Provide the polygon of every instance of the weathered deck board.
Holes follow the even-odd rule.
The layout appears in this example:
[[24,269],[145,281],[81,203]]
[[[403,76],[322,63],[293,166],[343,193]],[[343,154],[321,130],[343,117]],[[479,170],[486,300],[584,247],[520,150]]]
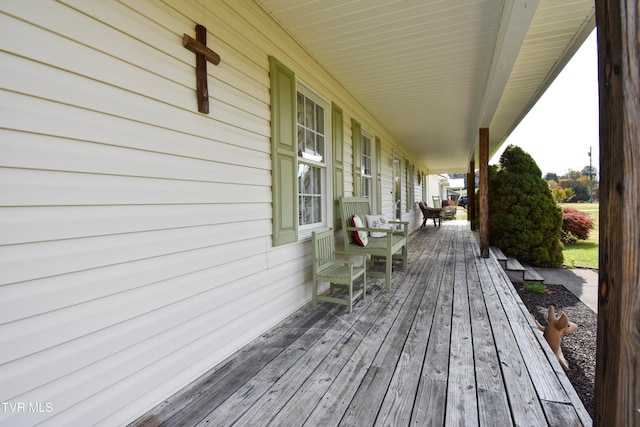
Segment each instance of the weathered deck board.
[[[402,350],[413,324],[423,296],[427,288],[424,283],[416,280],[416,274],[424,267],[424,263],[413,263],[409,268],[409,272],[403,286],[412,287],[399,312],[395,315],[386,337],[379,343],[377,352],[366,375],[363,377],[355,395],[351,401],[342,418],[341,423],[345,425],[373,425],[375,421],[392,379],[393,374],[397,369]],[[433,254],[433,248],[425,247],[420,245],[414,253],[426,250]]]
[[[410,420],[411,410],[414,405],[419,378],[415,373],[421,371],[436,308],[436,299],[434,295],[439,291],[440,287],[430,287],[429,291],[423,293],[421,303],[415,318],[414,325],[410,330],[397,366],[376,420],[376,425],[407,425]],[[421,258],[423,262],[417,280],[417,284],[426,287],[427,283],[434,283],[442,274],[442,263],[438,263],[435,256],[441,249],[442,241],[431,247],[432,251],[424,253],[429,255]]]
[[497,425],[506,426],[512,425],[512,419],[503,416],[510,411],[504,383],[502,376],[498,357],[488,316],[484,293],[480,282],[490,280],[486,275],[481,276],[475,261],[472,240],[467,240],[465,247],[465,256],[467,263],[469,297],[470,305],[470,313],[473,335],[473,345],[476,368],[476,382],[478,403],[479,425],[484,426],[493,426]]
[[[498,281],[500,288],[512,294],[513,298],[510,302],[514,302],[512,315],[517,316],[522,312],[524,319],[521,327],[516,328],[528,344],[521,345],[523,353],[527,355],[525,359],[537,390],[545,409],[545,413],[549,419],[557,419],[558,415],[551,411],[561,411],[575,410],[582,425],[587,426],[592,424],[592,420],[567,377],[563,371],[556,358],[539,331],[531,315],[513,287],[505,286],[504,281]],[[495,264],[487,264],[492,273],[496,278],[500,275],[506,276],[504,271],[496,268]],[[525,323],[532,330],[534,334],[527,333]],[[561,423],[557,424],[550,422],[550,425],[566,425]],[[535,345],[534,338],[538,341],[539,345]],[[547,359],[545,364],[543,354]],[[520,310],[519,314],[516,307]]]
[[[487,267],[485,263],[477,263],[479,269],[489,269],[488,276],[489,281],[483,289],[486,289],[485,301],[501,367],[507,395],[510,405],[513,422],[517,425],[547,425],[543,410],[527,368],[512,327],[523,321],[523,316],[509,318],[503,304],[504,300],[501,296],[501,292],[507,292],[501,286],[501,282],[505,280],[504,276],[494,276],[498,272]],[[511,302],[516,304],[512,294],[508,293],[507,305]],[[479,257],[479,248],[474,253]],[[513,310],[507,311],[513,315]]]
[[468,288],[468,280],[470,275],[467,271],[465,262],[464,239],[454,239],[454,257],[455,261],[453,286],[454,290],[453,305],[452,329],[449,359],[449,370],[447,394],[447,407],[445,425],[458,426],[478,426],[478,412],[476,392],[476,367],[474,362],[473,347],[474,339],[472,335]]
[[351,314],[344,307],[326,303],[304,308],[281,325],[232,356],[228,361],[136,421],[133,425],[265,426],[442,425],[590,425],[591,421],[567,379],[495,258],[480,258],[477,238],[463,222],[445,222],[441,228],[422,228],[409,237],[409,269],[393,271],[392,292],[385,293],[380,279],[369,279],[366,299],[357,302]]
[[[448,238],[444,242],[436,262],[443,272],[437,275],[431,283],[432,286],[438,286],[436,305],[431,332],[422,368],[416,396],[416,400],[410,421],[411,425],[441,425],[445,417],[447,381],[448,373],[453,291],[451,284],[452,278],[449,272],[452,264],[453,248],[451,244],[452,240]],[[447,226],[441,230],[447,230]]]
[[312,339],[319,329],[325,328],[336,322],[337,318],[331,315],[338,308],[334,306],[327,306],[328,312],[319,311],[310,315],[299,312],[289,319],[290,323],[298,325],[298,327],[282,329],[266,335],[256,340],[239,351],[227,361],[187,387],[179,394],[155,408],[147,414],[148,424],[141,420],[142,425],[156,425],[156,420],[161,419],[165,425],[187,425],[195,419],[203,418],[211,412],[211,407],[216,407],[232,395],[251,378],[262,370],[269,363],[299,339],[307,340]]

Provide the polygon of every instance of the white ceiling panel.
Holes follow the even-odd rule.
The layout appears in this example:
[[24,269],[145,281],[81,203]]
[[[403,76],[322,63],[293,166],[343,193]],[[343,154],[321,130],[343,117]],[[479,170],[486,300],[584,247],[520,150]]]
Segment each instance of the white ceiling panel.
[[592,0],[533,0],[445,0],[437,1],[415,0],[254,0],[285,29],[404,145],[408,147],[432,172],[465,171],[476,150],[479,127],[490,127],[490,150],[495,151],[546,89],[594,27],[594,6]]

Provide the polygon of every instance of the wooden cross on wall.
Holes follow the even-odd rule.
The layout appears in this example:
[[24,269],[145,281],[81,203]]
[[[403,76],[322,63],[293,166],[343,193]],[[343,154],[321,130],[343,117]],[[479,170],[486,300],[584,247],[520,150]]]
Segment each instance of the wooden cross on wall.
[[207,79],[207,67],[206,62],[208,61],[218,66],[221,57],[215,52],[206,46],[206,38],[207,30],[203,25],[196,24],[196,40],[186,34],[183,35],[183,46],[189,50],[196,54],[196,74],[197,92],[198,112],[209,114],[209,103]]

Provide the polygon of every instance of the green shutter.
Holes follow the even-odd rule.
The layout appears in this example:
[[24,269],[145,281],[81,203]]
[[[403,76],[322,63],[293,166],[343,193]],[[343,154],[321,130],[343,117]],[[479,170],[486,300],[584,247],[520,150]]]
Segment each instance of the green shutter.
[[409,212],[413,211],[415,208],[414,204],[415,196],[415,169],[413,164],[406,160],[406,175],[407,197],[407,202],[406,211]]
[[352,138],[353,160],[353,195],[358,196],[362,195],[362,166],[361,147],[362,149],[361,125],[359,122],[352,118]]
[[375,141],[375,145],[376,179],[376,199],[377,203],[376,210],[377,214],[382,214],[382,163],[381,146],[381,142],[380,138],[376,136]]
[[333,183],[334,195],[334,230],[338,230],[341,226],[341,216],[338,201],[340,197],[344,196],[344,170],[343,141],[343,110],[334,103],[332,103],[332,131],[333,153]]
[[405,183],[406,191],[406,206],[405,208],[408,213],[410,209],[410,170],[409,163],[408,159],[405,159],[405,175],[406,175],[405,179],[406,185]]
[[296,107],[296,86],[294,73],[273,57],[269,57],[270,67],[271,99],[271,130],[273,221],[273,245],[277,246],[297,241],[298,220],[297,215],[297,164],[295,111]]

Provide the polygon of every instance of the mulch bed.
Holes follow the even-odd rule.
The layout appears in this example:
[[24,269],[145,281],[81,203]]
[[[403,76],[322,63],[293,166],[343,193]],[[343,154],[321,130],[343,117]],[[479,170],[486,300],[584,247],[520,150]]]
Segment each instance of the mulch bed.
[[597,315],[577,297],[563,286],[559,285],[547,285],[548,293],[525,292],[522,285],[514,285],[525,305],[543,327],[547,324],[547,312],[550,305],[555,306],[556,316],[566,313],[570,321],[576,323],[579,327],[578,331],[563,337],[561,349],[570,369],[566,374],[592,418],[594,417],[594,399],[595,377],[596,349]]

